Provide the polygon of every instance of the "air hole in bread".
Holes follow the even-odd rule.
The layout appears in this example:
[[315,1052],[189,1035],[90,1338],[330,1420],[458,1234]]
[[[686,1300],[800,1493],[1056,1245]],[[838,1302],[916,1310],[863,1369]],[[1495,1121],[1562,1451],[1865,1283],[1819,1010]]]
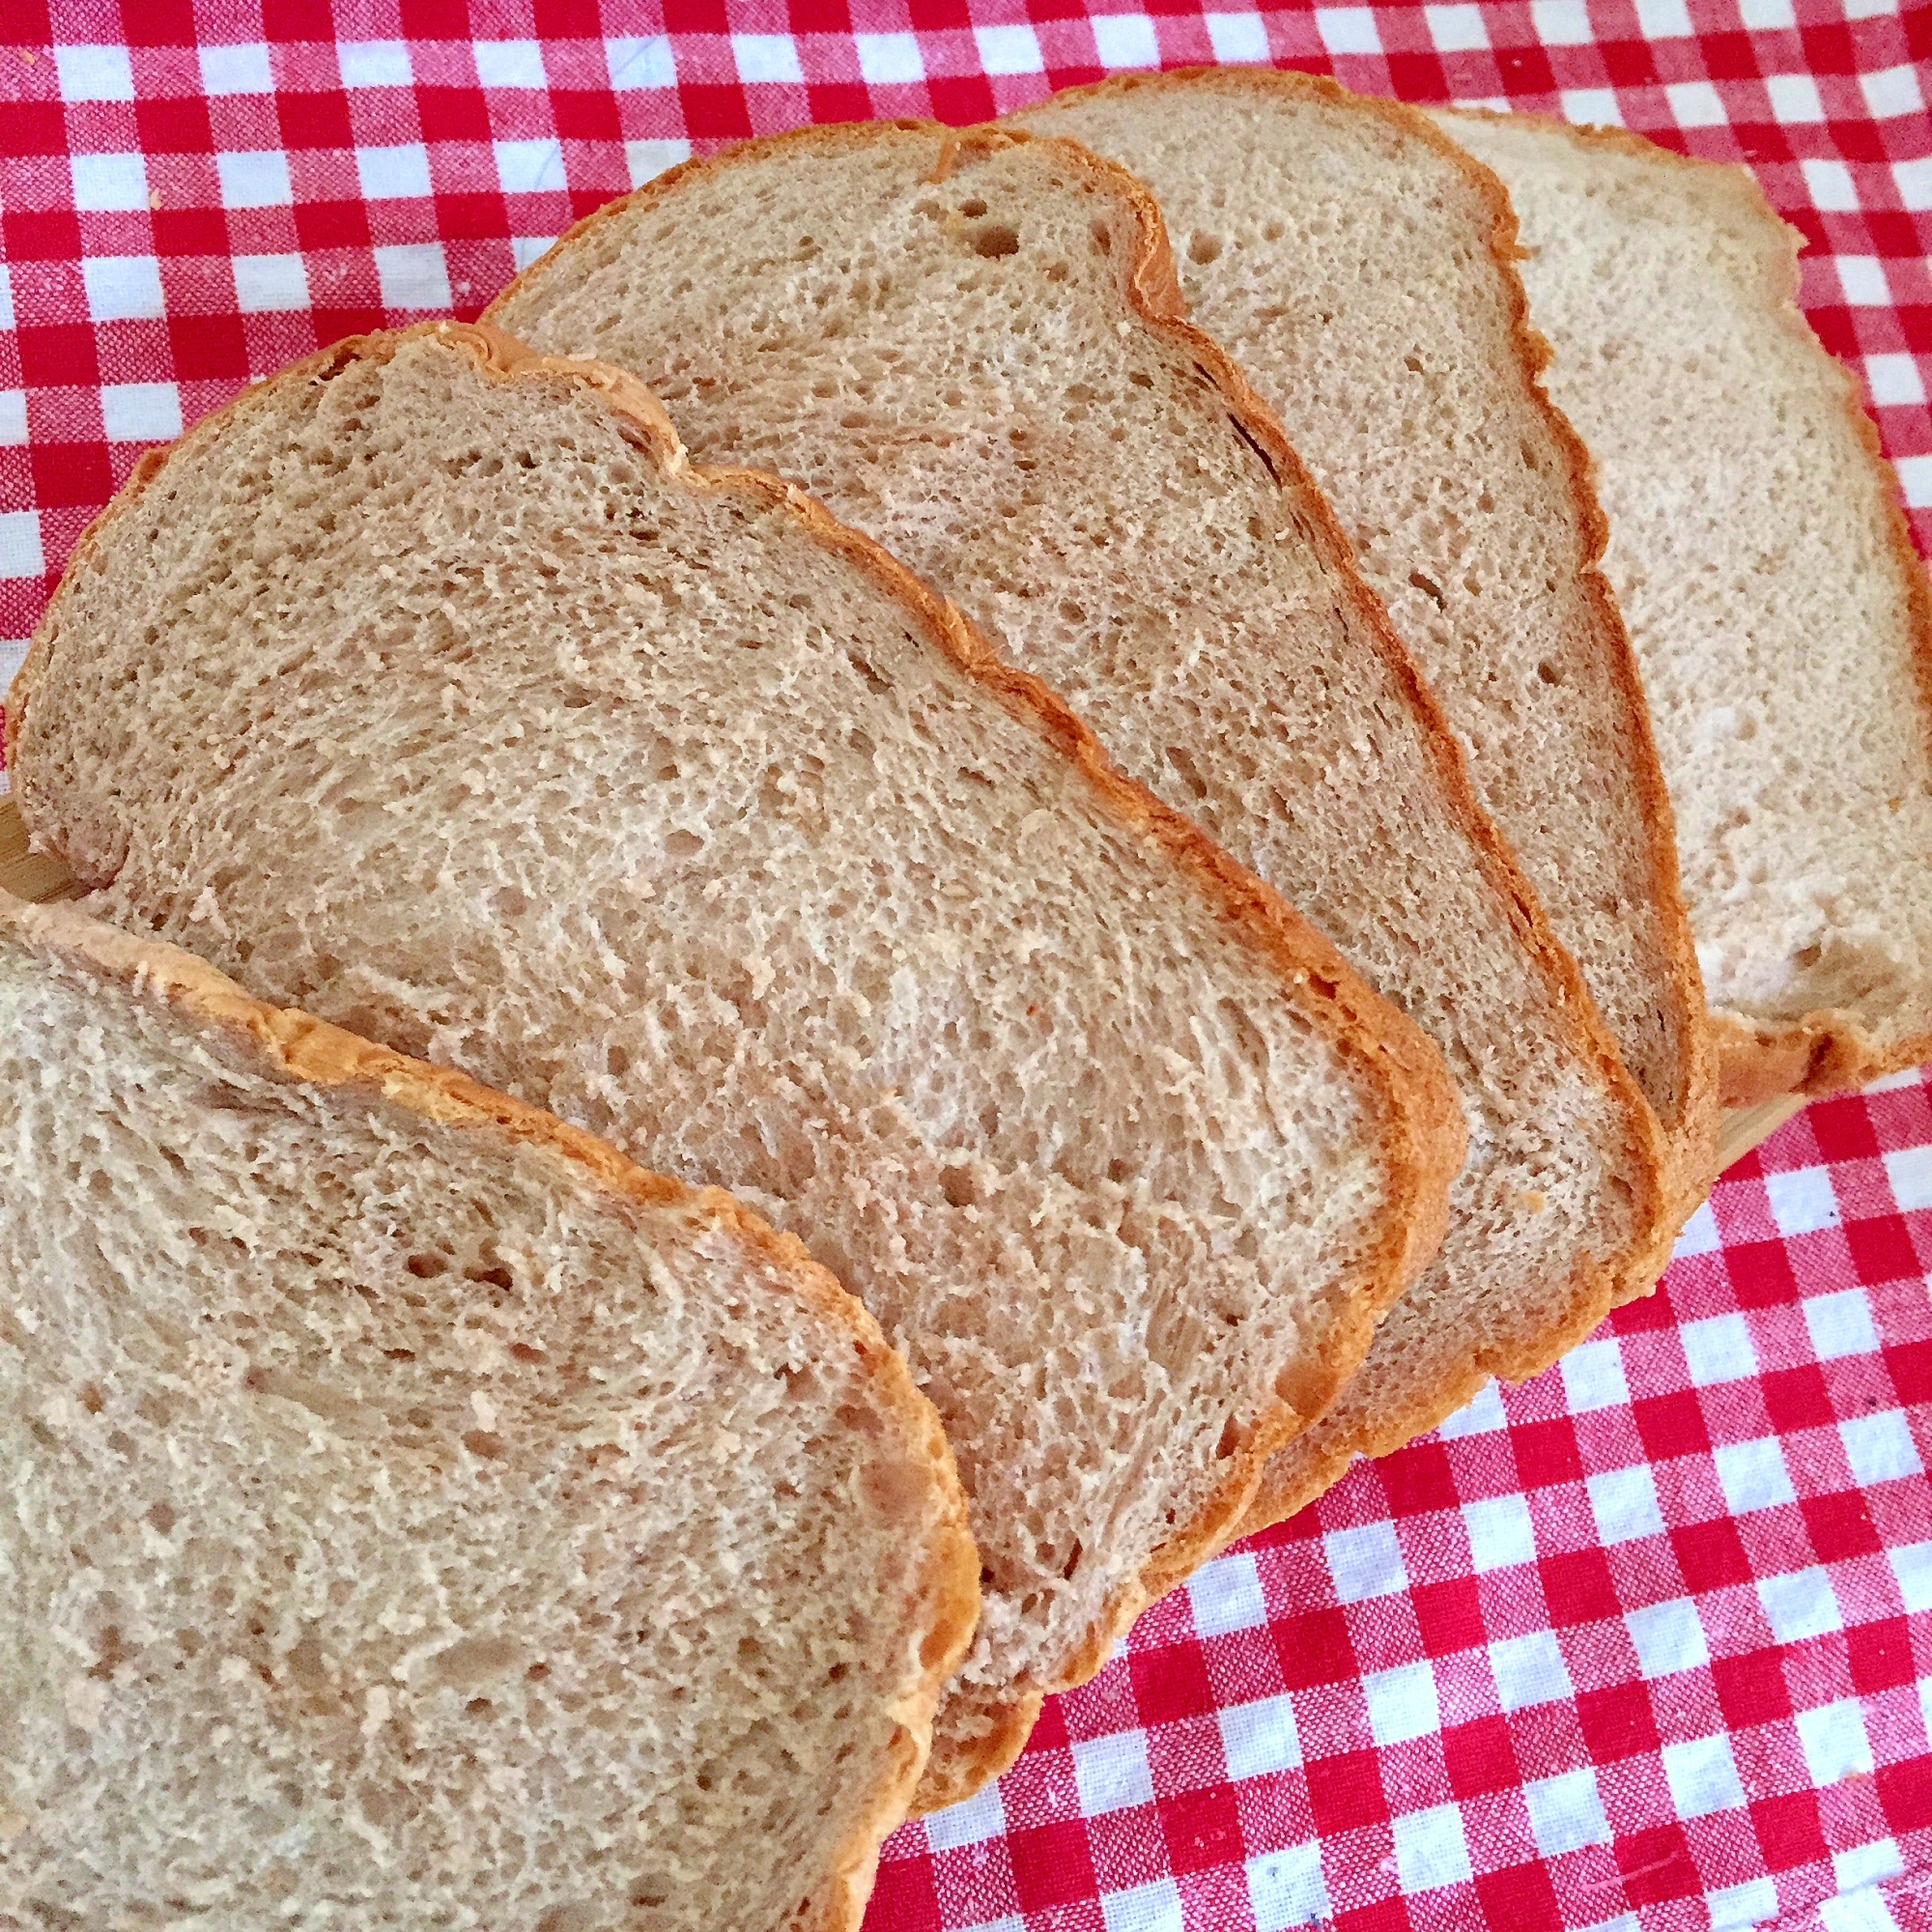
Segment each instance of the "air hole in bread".
[[411,1254],[406,1263],[408,1272],[418,1279],[432,1279],[446,1271],[449,1264],[444,1257],[432,1253]]
[[1187,250],[1189,260],[1198,265],[1208,265],[1217,259],[1223,250],[1223,243],[1219,236],[1196,231],[1190,238]]
[[1016,255],[1019,249],[1019,238],[1017,228],[1010,223],[989,223],[975,231],[971,239],[971,244],[975,253],[982,258],[996,258]]
[[1432,599],[1439,609],[1444,608],[1446,603],[1445,596],[1439,585],[1418,569],[1410,573],[1408,581],[1412,586],[1422,591]]
[[1542,660],[1537,667],[1537,675],[1542,682],[1552,686],[1559,685],[1564,681],[1560,668],[1548,660]]
[[959,213],[970,219],[983,216],[987,212],[987,204],[982,200],[976,197],[968,199],[960,204]]
[[1104,256],[1112,255],[1112,237],[1110,227],[1105,222],[1095,221],[1092,229],[1093,242],[1096,252]]
[[1208,794],[1208,785],[1192,754],[1183,747],[1169,745],[1164,755],[1196,800],[1206,799]]

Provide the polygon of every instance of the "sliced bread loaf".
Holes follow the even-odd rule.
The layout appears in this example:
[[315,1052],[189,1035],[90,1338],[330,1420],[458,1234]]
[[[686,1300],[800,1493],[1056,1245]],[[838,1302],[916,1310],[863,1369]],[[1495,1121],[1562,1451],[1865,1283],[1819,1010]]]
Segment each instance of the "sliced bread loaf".
[[584,222],[501,297],[494,313],[554,349],[609,355],[658,385],[696,451],[763,461],[801,479],[948,591],[1023,665],[1066,691],[1116,757],[1297,904],[1435,1038],[1458,1077],[1472,1135],[1441,1257],[1382,1326],[1363,1371],[1328,1416],[1276,1458],[1257,1508],[1267,1519],[1300,1506],[1361,1451],[1391,1449],[1459,1406],[1488,1373],[1529,1374],[1594,1323],[1628,1280],[1648,1278],[1669,1217],[1660,1202],[1656,1126],[1504,846],[1471,797],[1461,756],[1306,472],[1221,349],[1183,321],[1158,211],[1135,180],[1072,143],[907,123],[802,130],[675,170]]
[[1588,443],[1611,533],[1606,566],[1634,640],[1675,812],[1680,864],[1708,996],[1723,1026],[1725,1098],[1742,1105],[1780,1092],[1825,1092],[1932,1057],[1932,593],[1850,374],[1827,354],[1797,309],[1799,236],[1776,216],[1746,170],[1686,159],[1621,130],[1574,128],[1538,119],[1451,115],[1442,125],[1505,180],[1521,223],[1532,322],[1554,343],[1550,391]]
[[873,1321],[803,1249],[715,1190],[695,1194],[527,1107],[291,1011],[264,1007],[193,956],[0,895],[0,1456],[8,1495],[0,1572],[0,1923],[128,1932],[182,1923],[215,1932],[330,1923],[392,1932],[440,1925],[721,1932],[859,1924],[877,1852],[918,1780],[936,1696],[973,1629],[977,1564],[940,1423]]
[[1120,1628],[1239,1518],[1270,1449],[1327,1403],[1363,1352],[1376,1316],[1435,1245],[1463,1139],[1450,1083],[1435,1052],[1275,896],[1102,760],[1088,732],[873,545],[771,476],[691,467],[653,399],[618,371],[537,359],[495,332],[442,326],[345,345],[249,393],[145,469],[77,554],[14,688],[16,783],[27,823],[127,921],[191,935],[257,985],[536,1098],[671,1173],[724,1182],[808,1242],[871,1307],[941,1413],[964,1476],[984,1573],[985,1614],[942,1724],[926,1793],[964,1790],[1016,1749],[1042,1693],[1097,1668]]
[[1480,798],[1510,843],[1662,1123],[1690,1207],[1708,1187],[1716,1150],[1716,1063],[1676,868],[1669,809],[1631,649],[1598,563],[1605,536],[1582,448],[1538,381],[1548,352],[1527,327],[1509,202],[1499,183],[1412,108],[1353,95],[1320,76],[1257,69],[1215,69],[1121,79],[1061,94],[1009,119],[1043,133],[1072,136],[1125,165],[1149,185],[1178,237],[1180,285],[1194,318],[1234,355],[1335,507],[1362,567],[1459,735]]

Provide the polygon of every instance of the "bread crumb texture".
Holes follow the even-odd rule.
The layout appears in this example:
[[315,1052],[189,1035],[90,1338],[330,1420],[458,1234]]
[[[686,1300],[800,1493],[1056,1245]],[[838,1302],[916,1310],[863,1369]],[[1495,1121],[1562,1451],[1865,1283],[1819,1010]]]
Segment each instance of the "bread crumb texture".
[[877,1843],[906,1802],[945,1662],[964,1644],[971,1596],[958,1499],[933,1425],[862,1309],[718,1197],[631,1198],[551,1148],[396,1102],[378,1086],[297,1080],[237,1027],[185,1015],[146,978],[103,969],[65,927],[0,916],[0,1451],[9,1515],[0,1617],[0,1923],[125,1932],[176,1924],[245,1932],[269,1925],[548,1932],[856,1925]]
[[1389,1449],[1451,1412],[1488,1374],[1530,1374],[1601,1318],[1660,1235],[1655,1135],[1602,1030],[1586,1031],[1572,971],[1522,909],[1520,879],[1485,837],[1435,714],[1424,710],[1318,493],[1215,346],[1182,326],[1159,214],[1138,183],[1065,141],[877,124],[779,136],[676,171],[587,221],[511,288],[493,315],[547,351],[610,357],[649,382],[697,456],[758,462],[798,479],[947,592],[1021,664],[1065,692],[1123,768],[1198,823],[1316,923],[1439,1047],[1457,1078],[1471,1138],[1440,1256],[1380,1326],[1365,1366],[1325,1419],[1283,1451],[1263,1496],[1267,1520],[1308,1500],[1360,1450]]
[[1162,1548],[1231,1527],[1266,1439],[1330,1392],[1368,1342],[1365,1286],[1388,1244],[1390,1087],[1170,847],[1116,809],[1056,743],[935,643],[929,606],[826,537],[771,479],[707,479],[588,381],[530,368],[507,381],[453,331],[407,334],[283,378],[193,434],[76,560],[31,663],[19,779],[29,823],[56,838],[117,922],[188,939],[256,989],[545,1105],[664,1173],[724,1185],[807,1244],[873,1311],[943,1417],[971,1502],[986,1605],[965,1675],[977,1697],[1021,1701],[1099,1666]]

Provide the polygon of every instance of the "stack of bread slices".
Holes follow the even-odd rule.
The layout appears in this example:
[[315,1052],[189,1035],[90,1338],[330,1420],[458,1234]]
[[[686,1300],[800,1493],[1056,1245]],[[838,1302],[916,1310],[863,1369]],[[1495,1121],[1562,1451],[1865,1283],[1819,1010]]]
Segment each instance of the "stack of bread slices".
[[0,1447],[13,1492],[0,1618],[0,1912],[97,1927],[480,1924],[550,1932],[855,1925],[891,1825],[973,1792],[1017,1753],[1044,1695],[1090,1676],[1140,1607],[1223,1546],[1446,1417],[1491,1375],[1531,1375],[1654,1279],[1716,1169],[1725,1110],[1845,1085],[1932,1056],[1932,603],[1869,424],[1796,310],[1793,239],[1743,174],[1551,122],[1422,113],[1297,74],[1214,69],[1080,89],[968,133],[912,122],[805,129],[681,166],[582,223],[469,325],[355,339],[281,373],[148,459],[77,550],[7,702],[19,816],[83,908],[1,907]]

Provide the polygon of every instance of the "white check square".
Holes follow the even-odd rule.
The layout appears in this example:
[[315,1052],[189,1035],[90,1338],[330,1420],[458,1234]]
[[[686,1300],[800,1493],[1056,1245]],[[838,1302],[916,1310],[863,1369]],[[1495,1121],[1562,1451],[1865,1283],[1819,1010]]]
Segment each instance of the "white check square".
[[181,435],[183,424],[179,391],[173,383],[108,384],[99,391],[104,433],[110,441],[155,441],[170,440]]
[[368,200],[425,198],[431,194],[431,176],[426,146],[419,143],[355,149],[358,177],[363,196]]
[[1840,1217],[1829,1171],[1821,1166],[1766,1175],[1764,1184],[1771,1214],[1781,1235],[1788,1236],[1837,1227]]
[[1109,70],[1147,68],[1158,65],[1159,55],[1153,21],[1144,14],[1094,14],[1089,17],[1100,65]]
[[1586,1767],[1524,1784],[1523,1794],[1535,1843],[1544,1857],[1549,1858],[1592,1844],[1609,1842],[1611,1836],[1603,1802],[1593,1772]]
[[1490,43],[1480,7],[1473,4],[1427,4],[1423,10],[1434,45],[1443,53],[1487,48]]
[[1178,1885],[1172,1877],[1165,1877],[1124,1889],[1100,1894],[1099,1902],[1106,1932],[1183,1932],[1184,1923]]
[[339,71],[344,89],[356,90],[412,86],[413,77],[409,46],[404,40],[337,43]]
[[393,310],[420,309],[446,310],[451,306],[451,293],[441,245],[431,242],[381,247],[373,249],[384,304]]
[[236,284],[238,307],[242,313],[291,311],[309,306],[309,294],[304,262],[299,254],[245,254],[233,257],[231,265]]
[[1573,1695],[1573,1688],[1556,1634],[1544,1629],[1489,1644],[1489,1655],[1502,1711],[1508,1713]]
[[1378,1747],[1387,1747],[1434,1733],[1441,1727],[1435,1678],[1430,1663],[1424,1661],[1363,1675],[1361,1680],[1372,1734]]
[[292,205],[293,194],[287,155],[280,150],[219,153],[214,156],[222,206],[231,210]]
[[1285,1693],[1247,1703],[1223,1707],[1217,1713],[1228,1775],[1231,1781],[1292,1770],[1302,1762],[1291,1696]]
[[1583,1343],[1561,1359],[1560,1366],[1568,1406],[1575,1414],[1626,1405],[1630,1395],[1619,1347],[1614,1339],[1608,1338]]
[[1719,1446],[1713,1450],[1714,1466],[1729,1511],[1735,1516],[1793,1502],[1797,1499],[1779,1441],[1776,1436]]
[[1507,1494],[1464,1504],[1461,1510],[1470,1544],[1472,1568],[1479,1574],[1534,1561],[1536,1553],[1533,1520],[1527,1499],[1520,1494]]
[[53,51],[61,97],[66,102],[98,101],[132,101],[135,96],[129,52],[125,45],[78,44],[56,46]]
[[1395,1816],[1390,1822],[1398,1879],[1405,1892],[1415,1892],[1469,1881],[1471,1865],[1460,1809],[1454,1803]]
[[1708,1644],[1693,1601],[1687,1598],[1668,1599],[1627,1612],[1624,1620],[1644,1678],[1654,1679],[1701,1666],[1709,1662]]
[[1854,1476],[1861,1487],[1918,1475],[1923,1468],[1905,1413],[1889,1410],[1841,1421],[1837,1429]]
[[1216,61],[1228,65],[1266,63],[1270,57],[1264,22],[1257,13],[1208,13],[1204,17]]
[[16,389],[0,391],[0,446],[14,446],[25,443],[28,439],[28,417],[25,391]]
[[1873,404],[1878,407],[1921,405],[1928,399],[1917,357],[1907,352],[1868,355],[1864,359],[1867,384]]
[[1834,212],[1857,211],[1859,202],[1849,169],[1843,161],[1820,158],[1808,158],[1801,161],[1801,168],[1813,203],[1819,210]]
[[80,212],[132,212],[149,208],[147,177],[143,156],[139,153],[77,154],[69,157],[74,208]]
[[1293,1927],[1320,1927],[1329,1916],[1330,1905],[1322,1874],[1320,1844],[1311,1842],[1265,1853],[1248,1861],[1246,1875],[1257,1932],[1285,1932]]
[[1136,1729],[1073,1743],[1070,1747],[1083,1815],[1091,1817],[1135,1805],[1151,1804],[1154,1797],[1145,1733]]
[[1666,1780],[1679,1817],[1687,1819],[1743,1806],[1747,1803],[1727,1735],[1719,1734],[1663,1746],[1661,1753]]
[[917,83],[924,78],[923,65],[916,34],[908,32],[861,33],[854,36],[861,76],[869,85]]
[[1691,1382],[1700,1387],[1754,1376],[1759,1368],[1746,1317],[1736,1312],[1686,1322],[1678,1330]]
[[1609,1546],[1665,1532],[1653,1473],[1648,1464],[1635,1464],[1625,1468],[1602,1471],[1587,1478],[1585,1485],[1601,1540]]
[[926,1815],[923,1821],[928,1845],[933,1850],[947,1850],[998,1837],[1006,1829],[1006,1821],[998,1784],[990,1782],[972,1798]]
[[164,313],[164,300],[157,258],[149,255],[89,258],[83,260],[81,266],[90,317],[95,323],[160,318]]
[[1331,54],[1378,54],[1382,49],[1373,11],[1366,7],[1317,8],[1315,12],[1317,29],[1324,46]]
[[690,158],[691,149],[689,140],[665,138],[626,141],[625,148],[627,170],[633,187],[641,185],[666,170]]
[[1848,1697],[1797,1714],[1794,1719],[1807,1767],[1813,1785],[1821,1790],[1851,1775],[1868,1773],[1874,1768],[1872,1751],[1858,1698]]
[[1756,1591],[1767,1621],[1776,1641],[1786,1643],[1836,1631],[1842,1627],[1842,1618],[1826,1574],[1820,1567],[1757,1579]]
[[1861,1290],[1855,1288],[1806,1298],[1802,1306],[1813,1348],[1821,1359],[1833,1359],[1855,1354],[1875,1352],[1879,1345],[1867,1297]]
[[1254,1554],[1239,1552],[1213,1560],[1188,1579],[1187,1587],[1196,1633],[1205,1637],[1265,1625],[1268,1611]]
[[472,44],[480,86],[487,88],[537,90],[547,87],[547,76],[542,58],[541,43],[534,40],[512,40],[479,41]]
[[1328,1533],[1322,1540],[1337,1600],[1346,1605],[1406,1588],[1407,1578],[1396,1532],[1391,1522],[1379,1521]]
[[44,568],[39,515],[35,510],[0,512],[0,579],[40,578]]
[[1716,89],[1709,81],[1689,81],[1667,84],[1664,92],[1674,119],[1682,128],[1697,128],[1728,125],[1722,101]]
[[1044,65],[1034,28],[1026,24],[976,25],[974,35],[982,70],[987,75],[1010,75],[1041,72]]
[[1822,98],[1815,79],[1809,73],[1771,74],[1764,80],[1774,118],[1782,125],[1817,124],[1825,119]]
[[499,184],[506,194],[537,192],[547,189],[564,189],[567,185],[560,141],[554,138],[524,140],[497,140],[493,145]]
[[203,90],[210,98],[272,92],[274,84],[269,46],[262,43],[201,46],[198,54]]
[[802,84],[804,79],[795,43],[789,35],[741,33],[730,36],[733,54],[740,80],[747,84]]

